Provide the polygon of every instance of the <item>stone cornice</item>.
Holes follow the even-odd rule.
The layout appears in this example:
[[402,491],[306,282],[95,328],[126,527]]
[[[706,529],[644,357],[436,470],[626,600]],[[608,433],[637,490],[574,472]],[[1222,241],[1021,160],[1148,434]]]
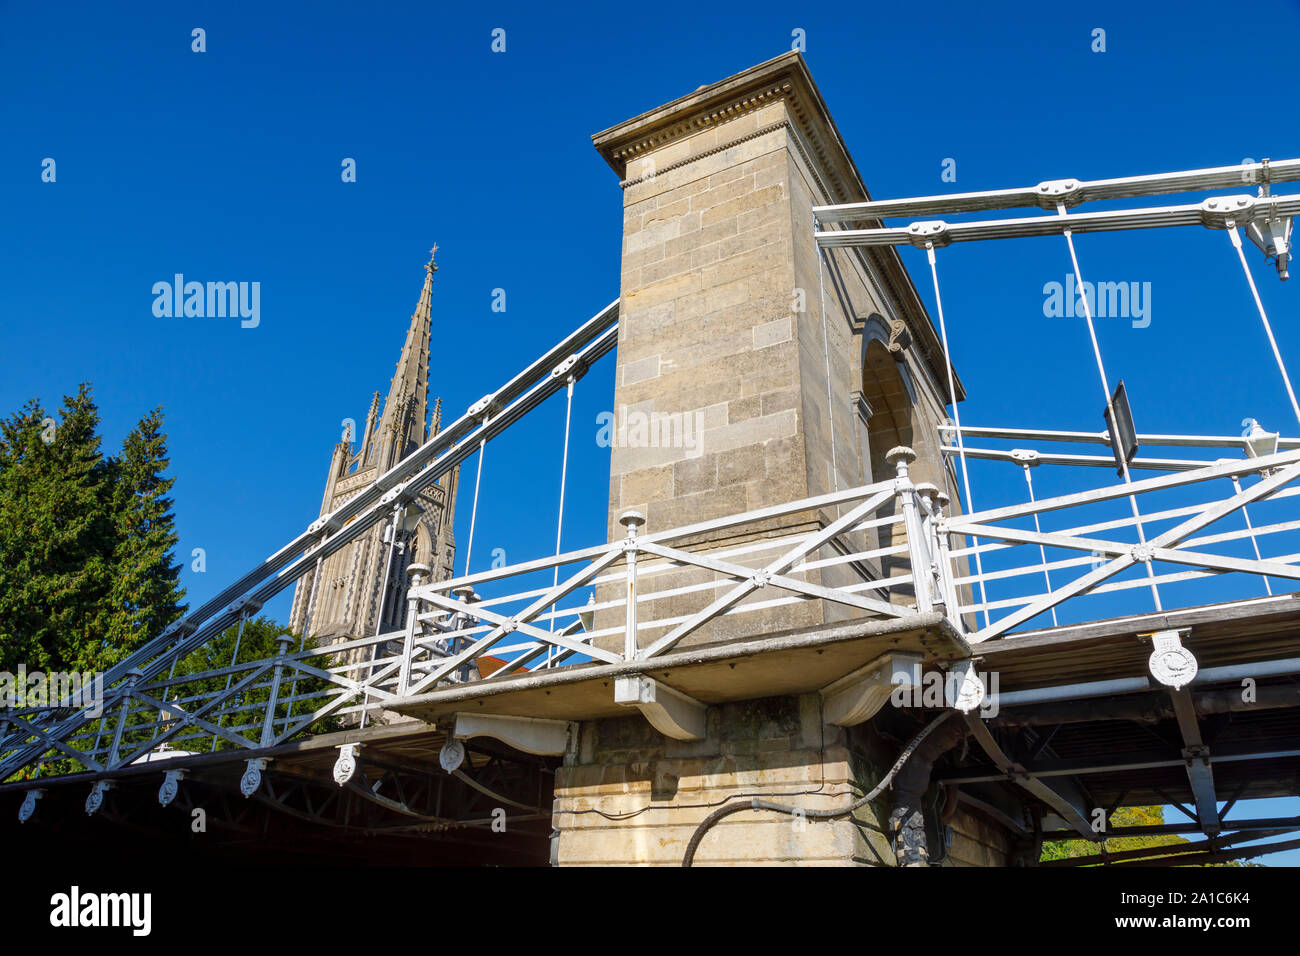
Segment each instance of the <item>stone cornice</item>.
[[622,180],[629,161],[674,141],[782,100],[819,167],[827,176],[832,202],[866,201],[867,191],[800,53],[791,51],[716,83],[701,87],[693,92],[592,136],[594,145]]
[[[752,94],[747,95],[716,108],[706,108],[685,118],[676,118],[667,125],[641,131],[642,121],[674,106],[670,104],[607,131],[593,135],[593,141],[614,170],[621,173],[629,161],[678,138],[736,118],[786,96],[793,89],[789,83],[781,83]],[[632,125],[633,138],[614,142],[607,149],[602,143],[602,138],[611,133],[617,134]]]
[[[757,132],[766,133],[782,125],[788,126],[790,137],[832,204],[870,201],[870,195],[801,54],[793,50],[672,101],[592,136],[593,144],[627,188],[641,179],[627,179],[627,163],[673,142],[778,102],[785,102],[788,123],[770,123]],[[878,282],[913,328],[920,354],[936,382],[947,382],[940,342],[928,314],[895,248],[855,249],[860,259],[873,261]],[[655,171],[657,176],[717,151],[714,147]],[[964,389],[953,371],[958,400],[964,398]]]
[[781,120],[688,157],[637,177],[620,181],[620,187],[624,189],[649,181],[657,177],[705,158],[780,129],[788,129],[791,125],[787,120]]

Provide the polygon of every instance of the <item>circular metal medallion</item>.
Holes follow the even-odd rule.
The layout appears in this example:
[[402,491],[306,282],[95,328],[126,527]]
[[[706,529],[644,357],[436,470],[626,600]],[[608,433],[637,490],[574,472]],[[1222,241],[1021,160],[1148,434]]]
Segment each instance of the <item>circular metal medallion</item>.
[[463,742],[454,738],[449,738],[440,750],[439,761],[441,766],[446,772],[451,773],[460,767],[465,757],[465,748]]
[[1165,685],[1180,688],[1190,683],[1198,673],[1198,664],[1192,653],[1184,647],[1178,647],[1157,649],[1149,658],[1149,669],[1156,680]]

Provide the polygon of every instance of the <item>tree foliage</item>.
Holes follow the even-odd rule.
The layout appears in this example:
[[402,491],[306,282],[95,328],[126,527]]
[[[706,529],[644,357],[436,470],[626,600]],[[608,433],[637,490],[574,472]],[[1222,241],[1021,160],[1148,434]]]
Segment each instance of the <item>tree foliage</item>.
[[169,492],[175,479],[165,475],[169,463],[161,409],[151,411],[127,434],[118,457],[105,457],[100,449],[99,414],[88,384],[82,384],[75,395],[65,397],[57,422],[35,398],[0,424],[0,670],[15,671],[21,663],[30,671],[103,671],[155,636],[184,612],[183,592],[172,553],[177,541]]
[[[1132,836],[1106,839],[1098,843],[1081,840],[1069,840],[1043,843],[1040,860],[1044,862],[1063,858],[1097,857],[1099,861],[1102,846],[1109,855],[1126,851],[1188,844],[1190,840],[1175,834]],[[1157,826],[1165,823],[1162,806],[1122,807],[1110,815],[1109,826],[1114,827]],[[1206,864],[1214,866],[1235,866],[1250,865],[1235,860],[1219,864]]]
[[[170,493],[175,479],[167,474],[170,465],[161,407],[146,413],[126,436],[116,457],[103,455],[98,431],[100,418],[89,384],[82,384],[74,395],[64,397],[57,421],[35,398],[0,423],[0,672],[103,672],[157,636],[186,611],[175,550],[178,541]],[[238,684],[250,671],[185,680],[190,675],[274,657],[288,629],[263,616],[228,629],[178,663],[162,696],[188,713],[203,708],[204,696]],[[331,682],[285,667],[276,715],[280,728],[297,722],[327,701]],[[264,717],[273,678],[268,671],[241,693],[232,711],[211,717],[257,738],[254,728]],[[124,729],[121,746],[131,753],[173,725],[156,726],[156,712],[134,710]],[[176,748],[211,749],[214,735],[191,724],[172,741]],[[110,733],[117,711],[92,724],[90,738]],[[44,774],[80,768],[61,756],[45,765]],[[337,720],[327,717],[313,723],[310,732],[335,729]],[[313,664],[329,667],[322,654]],[[313,698],[285,703],[290,696]],[[218,738],[217,749],[230,745]]]

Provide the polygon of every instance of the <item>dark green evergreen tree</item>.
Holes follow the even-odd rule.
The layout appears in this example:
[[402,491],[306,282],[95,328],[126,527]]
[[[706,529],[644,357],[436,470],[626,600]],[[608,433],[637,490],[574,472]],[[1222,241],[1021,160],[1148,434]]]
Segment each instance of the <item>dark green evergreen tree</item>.
[[110,511],[111,468],[100,453],[99,416],[88,385],[82,384],[75,396],[65,397],[58,423],[48,416],[35,399],[0,425],[0,662],[7,671],[25,663],[29,670],[96,670],[104,655],[114,524]]
[[115,522],[109,618],[104,662],[115,663],[158,634],[184,612],[183,591],[179,584],[180,566],[173,562],[173,550],[178,542],[172,510],[173,500],[167,495],[176,479],[164,476],[169,464],[161,407],[149,412],[124,439],[121,455],[112,462],[112,515]]
[[168,458],[160,408],[148,413],[126,437],[120,457],[107,459],[100,453],[99,414],[87,383],[65,399],[59,421],[53,420],[35,398],[0,424],[0,670],[103,671],[158,634],[183,612],[183,594],[172,552],[177,541],[169,491],[175,479],[165,476]]
[[[87,383],[65,399],[57,423],[35,398],[0,424],[0,670],[103,672],[155,637],[186,610],[174,552],[177,543],[166,437],[160,407],[146,414],[128,434],[117,457],[105,459],[100,450],[99,415]],[[163,694],[172,701],[225,689],[228,676],[184,680],[186,675],[230,667],[238,629],[232,627],[179,663],[174,676],[181,679]],[[292,673],[287,669],[276,720],[293,722],[321,707],[333,685],[317,677]],[[286,628],[263,616],[248,622],[239,641],[238,664],[273,657]],[[222,725],[253,733],[269,699],[269,674],[239,695],[243,710],[221,714]],[[148,726],[148,715],[137,715],[124,736],[124,746],[140,746],[158,733]],[[211,747],[211,734],[189,727],[176,742],[181,746]],[[60,758],[46,766],[45,773],[75,770],[72,761]],[[312,733],[337,728],[337,718],[314,721]],[[324,654],[314,662],[328,668]],[[310,700],[287,701],[294,694]]]

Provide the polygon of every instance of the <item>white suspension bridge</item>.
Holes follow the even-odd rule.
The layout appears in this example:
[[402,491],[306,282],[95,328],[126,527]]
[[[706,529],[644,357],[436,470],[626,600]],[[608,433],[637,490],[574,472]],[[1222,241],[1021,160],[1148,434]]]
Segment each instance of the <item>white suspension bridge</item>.
[[[1070,778],[1104,806],[1170,795],[1142,776],[1172,767],[1186,778],[1185,814],[1206,836],[1290,832],[1300,819],[1231,821],[1219,802],[1285,792],[1300,735],[1264,717],[1296,714],[1293,681],[1300,672],[1300,606],[1285,583],[1300,578],[1299,440],[1248,422],[1243,435],[1140,434],[1102,356],[1089,301],[1080,299],[1109,432],[962,425],[937,265],[951,243],[1060,235],[1068,249],[1077,290],[1084,288],[1075,233],[1197,226],[1224,233],[1270,347],[1270,356],[1300,426],[1300,406],[1247,256],[1243,235],[1287,278],[1292,223],[1300,195],[1275,195],[1272,186],[1300,180],[1300,159],[1105,180],[1056,180],[1025,188],[814,207],[817,247],[911,246],[924,251],[931,275],[951,415],[936,437],[961,474],[962,503],[908,473],[915,453],[901,446],[888,454],[892,473],[862,486],[675,528],[648,528],[641,514],[623,514],[624,537],[560,551],[574,388],[586,369],[617,346],[619,302],[610,303],[387,473],[104,674],[104,699],[0,712],[0,790],[14,795],[19,820],[30,821],[54,787],[81,786],[90,814],[122,780],[156,779],[164,806],[208,766],[237,764],[243,793],[319,821],[330,811],[297,804],[263,777],[267,767],[314,761],[380,809],[422,827],[484,822],[435,808],[428,793],[379,796],[375,788],[355,787],[361,748],[438,728],[445,769],[526,819],[547,819],[542,794],[525,798],[465,759],[463,742],[484,734],[536,755],[564,752],[552,724],[638,710],[669,738],[699,739],[708,703],[822,688],[829,723],[870,711],[858,684],[838,685],[834,652],[822,664],[732,674],[737,657],[832,649],[848,636],[782,634],[682,651],[683,641],[721,620],[824,601],[849,621],[875,622],[851,640],[893,641],[896,664],[936,647],[957,684],[952,698],[986,752],[988,767],[959,774],[961,780],[1011,780],[1053,810],[1056,832],[1096,838]],[[477,453],[477,470],[464,575],[432,582],[414,567],[405,628],[315,649],[284,639],[275,655],[202,669],[187,666],[224,631],[243,627],[266,602],[379,522],[398,521],[416,494]],[[469,572],[486,445],[560,391],[568,395],[555,552],[496,570]],[[1058,731],[1053,758],[1035,766],[1006,753],[981,709],[1082,702],[1155,690],[1167,695],[1183,739],[1172,755],[1080,736],[1073,754]],[[1202,733],[1207,704],[1192,695],[1248,678],[1277,684],[1255,733],[1210,746]],[[839,516],[821,528],[718,549],[692,542],[825,508]],[[1179,205],[1079,212],[1086,203],[1238,188],[1245,180],[1258,190]],[[1032,475],[1039,468],[1069,469],[1084,490],[1036,498]],[[994,487],[971,487],[970,461],[999,462],[1021,474]],[[1050,214],[950,222],[937,217],[1024,208]],[[691,594],[704,599],[694,614],[659,614],[664,598]],[[987,491],[1005,497],[1023,481],[1023,501],[980,509]],[[1150,664],[1126,641],[1135,633],[1152,635]],[[819,583],[827,569],[853,570],[854,584]],[[346,730],[314,737],[309,730],[329,717]],[[397,714],[428,721],[414,730],[378,717]],[[997,692],[980,680],[979,669],[998,672]],[[684,568],[705,572],[680,585],[673,575]],[[890,684],[920,680],[905,665]],[[673,671],[672,687],[650,676]]]

